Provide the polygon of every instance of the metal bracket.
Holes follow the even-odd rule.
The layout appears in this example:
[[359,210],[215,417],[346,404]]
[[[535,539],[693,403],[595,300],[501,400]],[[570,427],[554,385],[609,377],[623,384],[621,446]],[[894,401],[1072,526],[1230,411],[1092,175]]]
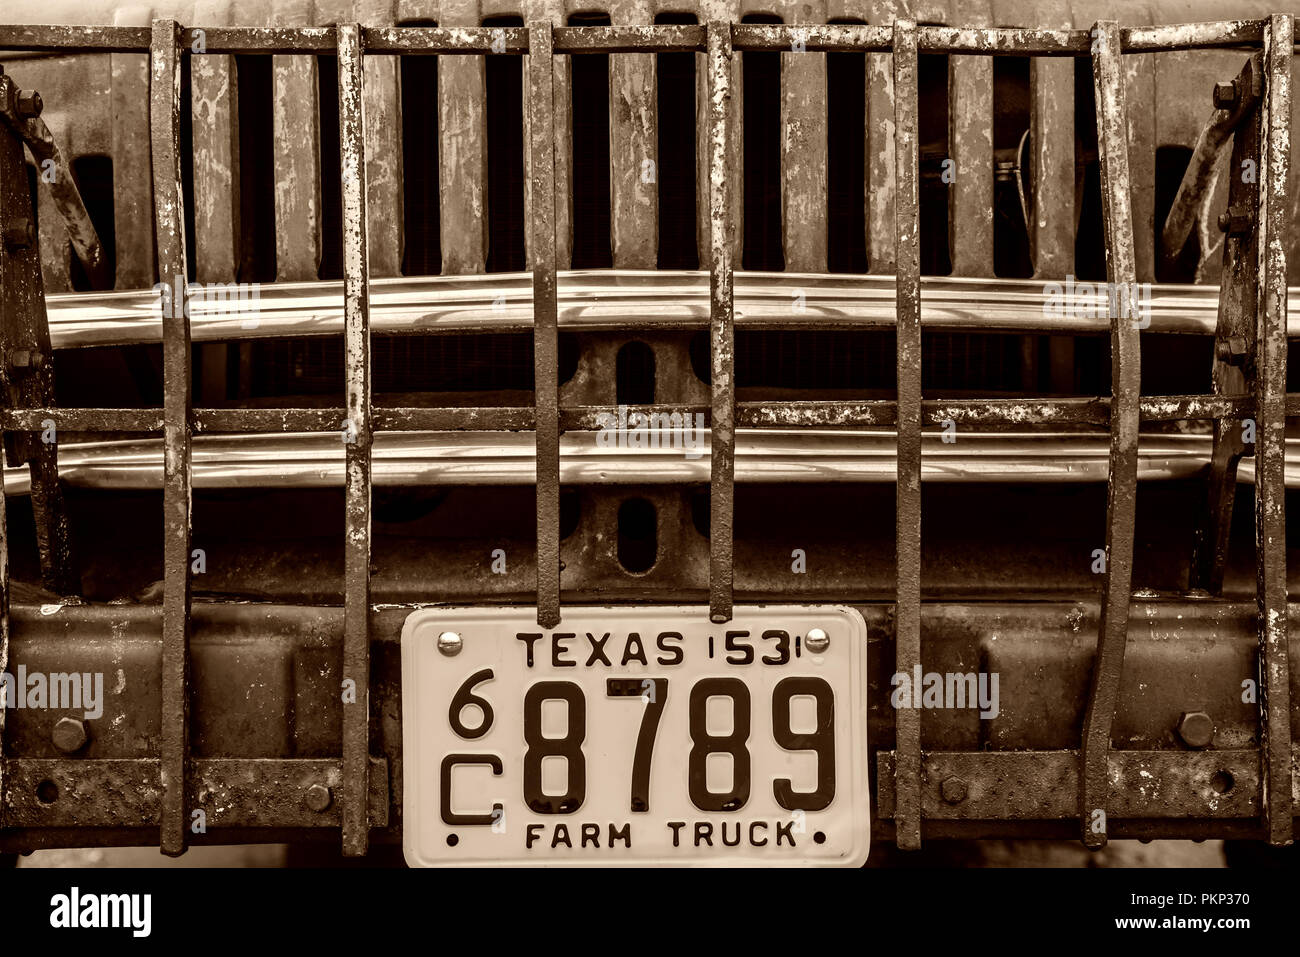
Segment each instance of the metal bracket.
[[[52,356],[36,231],[35,212],[28,187],[22,138],[15,128],[14,119],[40,110],[39,94],[21,92],[9,76],[0,75],[0,177],[0,355],[0,382],[9,408],[51,408],[55,402]],[[4,436],[4,452],[8,465],[30,464],[33,508],[44,587],[59,595],[75,595],[81,587],[72,563],[67,514],[58,477],[56,424],[51,420],[41,432],[11,432]]]

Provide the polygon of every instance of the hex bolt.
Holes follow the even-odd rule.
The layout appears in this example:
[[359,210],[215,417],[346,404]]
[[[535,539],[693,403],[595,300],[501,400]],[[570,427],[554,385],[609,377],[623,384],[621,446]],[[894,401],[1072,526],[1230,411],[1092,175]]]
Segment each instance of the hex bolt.
[[43,110],[43,102],[39,93],[35,91],[20,93],[17,99],[17,111],[20,117],[30,118],[39,116]]
[[26,217],[18,219],[4,228],[3,241],[6,247],[10,249],[30,248],[35,242],[36,237],[34,223]]
[[327,786],[317,783],[310,786],[306,791],[303,798],[305,806],[313,812],[321,813],[327,810],[332,804],[332,792]]
[[440,634],[437,641],[438,650],[444,655],[450,657],[459,654],[463,646],[463,641],[460,634],[452,631],[447,631]]
[[52,739],[55,746],[61,751],[67,754],[75,753],[85,746],[88,740],[88,735],[83,721],[72,717],[63,717],[55,725],[52,732]]
[[1240,206],[1233,206],[1218,216],[1218,226],[1220,231],[1231,234],[1242,234],[1249,233],[1253,226],[1253,218],[1248,208]]
[[1214,732],[1214,723],[1209,714],[1203,711],[1184,712],[1175,730],[1179,737],[1187,747],[1198,749],[1206,748],[1211,744]]
[[1213,90],[1213,104],[1216,109],[1230,109],[1236,105],[1239,96],[1237,82],[1234,80],[1230,82],[1216,83]]
[[808,632],[805,638],[805,645],[810,652],[816,654],[820,654],[826,651],[829,645],[829,637],[823,629],[819,628],[812,628]]
[[963,779],[954,776],[946,778],[941,782],[940,789],[941,796],[944,802],[951,805],[957,805],[964,801],[968,794],[967,784]]

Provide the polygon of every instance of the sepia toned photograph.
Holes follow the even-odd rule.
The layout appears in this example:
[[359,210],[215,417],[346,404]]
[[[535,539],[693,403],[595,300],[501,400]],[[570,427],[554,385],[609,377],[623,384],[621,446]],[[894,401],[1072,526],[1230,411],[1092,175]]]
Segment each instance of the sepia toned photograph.
[[[1289,280],[1300,276],[1300,170],[1291,165],[1296,14],[1277,0],[153,0],[0,0],[0,886],[24,901],[19,931],[105,930],[99,939],[187,940],[185,894],[246,878],[238,924],[339,894],[364,908],[466,888],[466,927],[482,893],[548,886],[534,867],[565,869],[572,893],[630,894],[666,867],[753,907],[774,870],[840,868],[809,880],[847,902],[875,895],[930,921],[935,881],[974,904],[1014,897],[1034,919],[1066,920],[1080,894],[1095,902],[1079,934],[1195,931],[1217,941],[1286,917],[1277,873],[1295,868],[1300,663],[1291,663],[1287,512],[1300,485],[1300,393],[1289,394]],[[417,903],[389,926],[421,926]]]

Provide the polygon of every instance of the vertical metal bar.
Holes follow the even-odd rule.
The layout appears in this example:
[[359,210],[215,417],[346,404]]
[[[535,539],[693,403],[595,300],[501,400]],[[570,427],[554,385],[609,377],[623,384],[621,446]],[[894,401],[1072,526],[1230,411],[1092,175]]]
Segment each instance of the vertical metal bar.
[[558,331],[555,252],[555,195],[553,87],[554,60],[551,22],[538,20],[529,24],[529,98],[530,126],[532,258],[534,316],[534,376],[536,425],[537,613],[539,626],[550,628],[560,623],[558,352]]
[[[921,399],[922,342],[920,320],[919,206],[918,185],[918,64],[915,20],[895,21],[893,39],[896,180],[895,217],[897,344],[896,611],[896,672],[911,674],[921,663],[920,597],[921,553]],[[896,715],[895,806],[896,845],[903,849],[918,849],[921,842],[921,712],[918,707],[899,708]]]
[[[952,274],[956,276],[992,276],[994,242],[993,218],[994,196],[993,122],[994,62],[990,56],[949,56],[949,150],[954,163],[955,176],[949,189],[950,243]],[[955,21],[964,25],[983,26],[991,22],[990,0],[954,0]]]
[[1098,641],[1084,723],[1080,781],[1082,837],[1084,845],[1097,848],[1106,844],[1106,806],[1110,789],[1108,767],[1111,731],[1125,656],[1131,586],[1136,510],[1140,375],[1140,348],[1138,318],[1131,307],[1135,302],[1135,259],[1129,180],[1127,123],[1119,28],[1116,21],[1098,21],[1093,32],[1092,52],[1107,267],[1110,284],[1112,390],[1105,577]]
[[[1030,62],[1031,116],[1030,146],[1033,151],[1033,203],[1029,234],[1034,266],[1034,277],[1038,279],[1061,279],[1073,272],[1076,219],[1075,106],[1075,63],[1073,58],[1033,57]],[[1043,0],[1035,6],[1036,26],[1067,29],[1073,26],[1068,0]]]
[[1287,351],[1287,226],[1291,101],[1289,89],[1294,22],[1290,15],[1271,15],[1264,41],[1265,103],[1262,133],[1258,230],[1261,309],[1256,310],[1259,318],[1256,372],[1256,512],[1258,601],[1262,640],[1261,697],[1264,807],[1270,843],[1278,846],[1292,843],[1292,773],[1287,611],[1285,488],[1285,459]]
[[731,24],[712,20],[707,25],[707,74],[709,141],[710,275],[710,317],[712,400],[710,496],[710,618],[716,622],[726,622],[732,617],[733,587],[734,451],[734,362],[733,261],[730,162],[732,151],[729,125],[732,67]]
[[163,853],[176,856],[186,848],[186,807],[188,760],[189,659],[191,494],[191,436],[190,431],[191,369],[190,327],[186,307],[186,259],[179,131],[181,72],[178,23],[170,19],[153,20],[150,61],[150,131],[159,278],[163,286],[164,474],[164,572],[161,703],[161,781],[163,792],[160,820],[160,845]]
[[353,694],[345,699],[343,719],[343,765],[342,846],[344,855],[361,856],[367,852],[369,832],[368,803],[369,779],[369,636],[371,524],[371,396],[369,308],[369,269],[367,251],[366,190],[362,38],[359,24],[340,24],[337,33],[343,242],[346,444],[345,515],[346,527],[343,674]]

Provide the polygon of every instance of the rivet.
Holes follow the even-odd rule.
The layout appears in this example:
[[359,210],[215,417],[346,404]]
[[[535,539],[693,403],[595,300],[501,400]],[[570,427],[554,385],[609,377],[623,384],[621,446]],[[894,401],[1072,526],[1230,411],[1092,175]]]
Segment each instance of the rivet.
[[941,782],[940,788],[941,796],[945,803],[952,805],[960,804],[966,799],[968,792],[967,783],[959,777],[948,777]]
[[805,640],[805,645],[809,651],[815,654],[820,654],[826,651],[829,646],[829,637],[823,629],[819,628],[812,628],[807,633]]
[[321,813],[327,810],[332,802],[332,794],[330,788],[318,783],[310,786],[305,793],[303,801],[305,805],[314,812]]
[[55,746],[62,752],[70,754],[80,750],[87,742],[88,736],[84,723],[79,719],[68,717],[63,717],[55,725],[52,732],[52,739]]

